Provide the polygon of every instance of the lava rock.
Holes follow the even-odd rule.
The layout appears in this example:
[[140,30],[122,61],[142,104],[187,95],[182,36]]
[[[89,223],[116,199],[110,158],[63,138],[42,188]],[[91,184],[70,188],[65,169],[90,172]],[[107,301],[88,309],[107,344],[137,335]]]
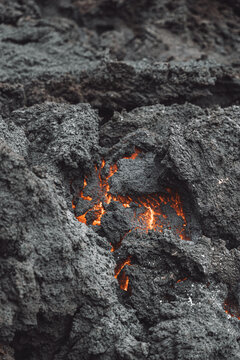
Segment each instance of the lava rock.
[[[149,129],[149,138],[153,138],[152,147],[157,155],[155,159],[155,165],[159,169],[153,173],[158,175],[159,188],[171,183],[182,188],[183,192],[182,196],[192,200],[197,217],[202,225],[202,230],[206,236],[225,239],[230,247],[238,247],[239,229],[238,225],[239,211],[239,198],[238,194],[239,172],[239,122],[238,118],[239,107],[208,109],[204,111],[198,107],[187,104],[182,106],[175,105],[170,107],[162,106],[150,107],[147,121],[145,120],[148,109],[144,107],[124,115],[121,120],[117,121],[116,128],[119,130],[117,134],[121,134],[121,129],[129,128],[128,134],[119,136],[120,144],[132,143],[133,139],[138,147],[139,145],[138,136],[140,127]],[[112,121],[102,127],[102,136],[106,133],[106,137],[110,137],[116,122]],[[140,190],[143,185],[140,177],[135,175],[139,182],[135,188]],[[124,192],[127,187],[127,181],[123,180]],[[128,175],[129,183],[133,182],[129,174]],[[135,132],[137,122],[139,129]],[[143,147],[147,145],[141,140]],[[118,174],[114,176],[118,180]],[[127,132],[123,130],[123,135]],[[145,140],[146,144],[150,140]],[[112,181],[114,187],[114,177]],[[121,175],[121,167],[119,175]]]
[[149,153],[140,155],[133,161],[130,159],[123,159],[119,160],[118,165],[119,165],[117,173],[112,177],[110,183],[112,193],[124,195],[136,193],[136,188],[138,194],[145,194],[154,193],[159,190],[158,177],[159,179],[159,170],[156,165],[154,161],[154,154]]
[[[240,279],[239,220],[239,89],[239,1],[140,0],[0,0],[0,317],[0,358],[7,360],[112,360],[239,359]],[[163,203],[160,210],[168,215],[155,231],[138,227],[138,216],[144,213],[144,208],[136,205],[137,199],[154,193],[163,196],[178,194],[179,208]],[[112,196],[132,196],[125,209],[120,200],[108,202],[100,184]],[[91,225],[97,214],[92,205],[101,203],[98,225]],[[85,219],[90,226],[81,223],[75,218],[88,212]],[[179,237],[179,228],[185,228],[185,241]],[[130,157],[137,149],[141,151],[135,159]],[[119,169],[109,177],[113,165]]]

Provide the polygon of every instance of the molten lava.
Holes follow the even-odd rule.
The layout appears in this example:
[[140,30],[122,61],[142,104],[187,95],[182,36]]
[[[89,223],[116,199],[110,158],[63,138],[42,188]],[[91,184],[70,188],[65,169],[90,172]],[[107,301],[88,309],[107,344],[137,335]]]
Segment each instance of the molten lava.
[[124,157],[124,159],[134,159],[132,160],[136,159],[137,156],[142,152],[141,149],[137,148],[135,148],[135,152],[132,154],[130,155],[132,156]]
[[121,275],[118,279],[119,281],[119,285],[122,290],[127,291],[128,291],[129,283],[129,278],[126,274],[124,270],[123,272],[122,270]]
[[[171,189],[167,188],[167,195],[162,196],[158,194],[151,194],[143,196],[138,196],[133,199],[132,197],[119,195],[115,196],[110,193],[110,189],[109,180],[118,170],[117,164],[111,165],[107,176],[103,177],[101,172],[106,165],[105,160],[103,160],[99,169],[95,165],[95,169],[99,184],[100,190],[99,198],[95,202],[91,196],[84,195],[84,191],[87,186],[87,178],[85,176],[83,188],[79,195],[82,199],[91,202],[91,208],[82,215],[76,218],[81,222],[87,224],[87,220],[86,215],[90,212],[94,214],[94,218],[90,224],[100,226],[102,216],[106,213],[105,206],[111,203],[111,201],[120,202],[124,208],[129,208],[132,202],[140,208],[142,208],[142,212],[139,213],[132,228],[141,229],[147,232],[151,230],[162,232],[163,226],[159,220],[160,218],[167,219],[167,217],[161,210],[160,205],[169,203],[170,205],[175,211],[178,216],[182,218],[183,222],[182,228],[177,230],[178,233],[181,239],[189,240],[185,233],[187,224],[185,215],[182,206],[179,194],[172,191]],[[141,153],[141,149],[136,149],[134,153],[125,159],[135,159]],[[75,206],[73,203],[73,207],[75,210]]]
[[82,191],[80,193],[80,197],[84,199],[85,200],[92,201],[92,198],[88,196],[84,196],[83,192],[85,188],[87,185],[87,176],[84,180],[84,185]]
[[175,283],[179,283],[187,280],[187,277],[185,277],[185,278],[177,280],[177,282]]
[[[84,178],[83,187],[79,194],[79,198],[89,202],[89,209],[83,214],[77,217],[78,220],[83,223],[95,226],[101,226],[101,221],[102,217],[106,212],[106,206],[112,202],[112,201],[121,203],[124,208],[131,208],[131,204],[133,204],[134,212],[134,221],[132,225],[132,230],[138,229],[147,233],[150,230],[160,232],[162,232],[164,226],[170,228],[169,223],[167,223],[167,216],[162,211],[161,206],[169,204],[175,211],[178,217],[181,217],[183,222],[182,228],[176,230],[182,240],[190,240],[186,235],[186,228],[187,224],[181,201],[179,194],[173,191],[169,188],[166,189],[166,195],[161,195],[156,193],[142,196],[136,196],[133,198],[128,195],[124,196],[120,195],[115,196],[111,194],[110,189],[109,180],[118,170],[117,164],[110,165],[107,175],[103,176],[101,171],[105,170],[106,163],[103,159],[100,167],[95,166],[96,177],[99,185],[99,190],[97,199],[93,199],[90,195],[85,194],[85,190],[88,184],[87,177]],[[123,270],[126,265],[130,265],[130,258],[127,258],[124,262],[116,267],[115,272],[115,277],[118,278],[121,289],[127,291],[129,282],[128,277]],[[128,159],[135,160],[142,151],[136,148],[134,153],[130,156],[124,157],[124,159]],[[122,239],[128,234],[129,230],[117,245],[110,250],[113,251],[120,247]],[[73,210],[77,206],[72,202]]]
[[127,265],[131,265],[131,257],[129,256],[128,258],[118,265],[117,266],[115,269],[115,278],[117,278],[120,273],[125,266]]
[[[125,270],[124,272],[123,269],[126,265],[131,265],[131,257],[129,256],[128,258],[116,266],[115,271],[115,278],[118,278],[120,287],[123,290],[127,291],[128,289],[129,281],[129,277],[125,274]],[[122,275],[119,277],[120,273]]]

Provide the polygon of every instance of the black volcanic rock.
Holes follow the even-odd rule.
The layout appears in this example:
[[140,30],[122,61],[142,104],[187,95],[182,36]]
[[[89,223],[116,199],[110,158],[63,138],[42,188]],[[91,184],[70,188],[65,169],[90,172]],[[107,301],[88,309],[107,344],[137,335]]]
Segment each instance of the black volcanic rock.
[[[240,177],[239,128],[240,75],[239,52],[240,46],[239,1],[137,0],[0,0],[0,329],[0,360],[141,360],[240,359],[239,338],[240,305],[239,188]],[[157,201],[162,214],[154,215],[150,205]],[[150,231],[141,222],[147,210]],[[100,217],[100,223],[92,224]]]
[[[113,307],[124,316],[129,317],[125,308],[118,303],[117,294],[117,283],[113,276],[114,272],[114,260],[109,254],[110,248],[105,241],[75,219],[63,198],[57,194],[56,188],[52,180],[48,178],[41,179],[29,170],[23,158],[11,151],[6,145],[1,144],[1,220],[1,282],[1,300],[3,307],[1,313],[1,335],[2,341],[11,342],[21,357],[33,347],[32,358],[47,357],[54,353],[60,341],[64,339],[78,313],[89,322],[89,332],[94,324],[97,333],[97,325],[87,309],[93,309],[102,319],[106,316],[106,327],[108,323],[109,311],[116,317]],[[124,327],[119,319],[119,328]],[[41,347],[43,338],[47,339]],[[34,336],[34,343],[29,343]],[[83,332],[87,332],[86,325]],[[127,325],[125,332],[129,331]],[[84,346],[81,351],[85,352]],[[110,336],[109,341],[113,342]]]
[[[116,116],[101,128],[101,137],[107,139],[106,144],[113,144],[123,136],[122,143],[128,141],[133,142],[138,146],[147,147],[151,138],[153,148],[156,154],[155,163],[158,169],[154,171],[150,183],[158,173],[159,183],[166,184],[180,182],[185,186],[186,196],[194,201],[194,208],[197,212],[202,225],[202,229],[205,235],[215,238],[222,238],[226,239],[230,247],[238,246],[239,232],[238,220],[239,216],[239,160],[240,156],[239,149],[239,108],[235,106],[226,109],[218,108],[202,110],[198,107],[187,104],[183,106],[176,105],[168,107],[161,105],[141,108],[125,114]],[[122,180],[125,192],[128,188],[127,181],[132,184],[136,181],[140,182],[134,186],[138,192],[144,184],[145,180],[139,175],[144,165],[140,165],[139,173],[135,172],[136,180],[129,177]],[[120,170],[112,180],[113,188],[115,192],[114,183],[122,173],[120,165]],[[140,129],[147,129],[144,140]],[[148,167],[152,166],[148,160]],[[156,191],[152,183],[151,188]],[[145,171],[146,177],[149,172]],[[146,187],[145,192],[149,192]]]

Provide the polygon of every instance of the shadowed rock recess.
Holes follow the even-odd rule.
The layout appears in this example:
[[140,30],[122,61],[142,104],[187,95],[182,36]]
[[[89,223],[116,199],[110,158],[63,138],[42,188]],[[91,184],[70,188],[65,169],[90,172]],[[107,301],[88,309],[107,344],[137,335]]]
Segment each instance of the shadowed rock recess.
[[203,0],[0,0],[0,310],[0,360],[240,360],[240,77],[240,1]]

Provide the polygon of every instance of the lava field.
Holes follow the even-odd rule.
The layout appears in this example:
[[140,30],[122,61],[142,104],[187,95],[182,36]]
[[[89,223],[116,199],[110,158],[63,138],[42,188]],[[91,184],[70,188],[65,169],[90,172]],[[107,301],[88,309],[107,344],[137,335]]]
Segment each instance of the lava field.
[[240,360],[240,22],[240,0],[0,0],[0,303],[0,360]]

